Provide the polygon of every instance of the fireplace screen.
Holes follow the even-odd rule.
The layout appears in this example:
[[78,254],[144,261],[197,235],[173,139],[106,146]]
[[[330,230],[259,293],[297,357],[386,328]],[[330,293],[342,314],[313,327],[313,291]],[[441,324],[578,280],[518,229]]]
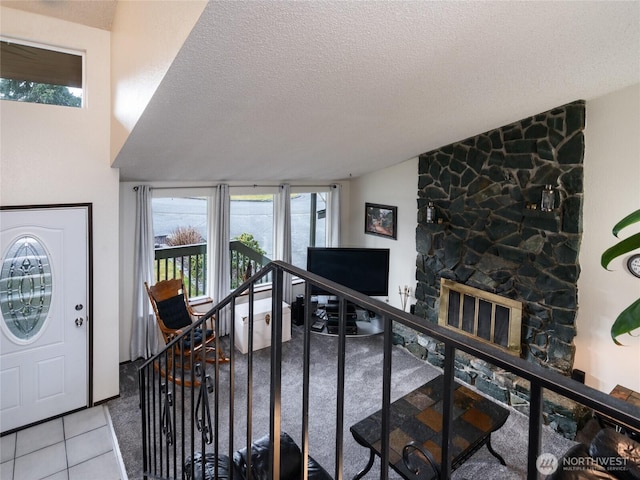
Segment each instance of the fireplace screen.
[[522,306],[520,302],[442,278],[440,296],[439,324],[455,329],[467,335],[493,344],[511,353],[520,355],[520,345]]

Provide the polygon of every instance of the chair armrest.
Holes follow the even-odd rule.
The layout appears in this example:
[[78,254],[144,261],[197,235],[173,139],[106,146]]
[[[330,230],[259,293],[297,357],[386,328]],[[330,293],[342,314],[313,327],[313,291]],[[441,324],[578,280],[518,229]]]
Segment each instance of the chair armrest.
[[[196,321],[201,318],[207,314],[207,312],[199,312],[195,311],[189,304],[188,309],[188,310],[190,314]],[[215,316],[210,317],[210,329],[214,331],[215,323],[214,325],[215,320]]]
[[[215,316],[211,316],[208,320],[209,324],[210,324],[209,328],[213,331],[215,332]],[[202,317],[206,315],[206,313],[198,313],[195,315],[199,318]]]
[[180,334],[182,331],[181,329],[177,330],[166,327],[162,321],[158,321],[157,323],[160,329],[163,334],[169,337],[172,337]]
[[177,329],[179,330],[168,330],[166,333],[168,340],[171,340],[176,337],[183,333],[183,330],[181,329]]
[[192,317],[200,317],[204,315],[205,315],[205,313],[199,312],[194,310],[194,309],[187,298],[185,296],[185,303],[187,307],[187,309],[189,313]]
[[[199,312],[195,311],[191,305],[187,303],[187,309],[191,317],[196,321],[198,320],[207,314],[207,312]],[[211,327],[209,328],[213,329],[214,327],[214,318],[216,317],[211,317]]]

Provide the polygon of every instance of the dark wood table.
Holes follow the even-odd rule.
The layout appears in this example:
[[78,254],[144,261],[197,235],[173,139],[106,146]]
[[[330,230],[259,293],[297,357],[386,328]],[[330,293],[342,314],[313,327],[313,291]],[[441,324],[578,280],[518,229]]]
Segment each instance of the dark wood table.
[[[428,467],[417,447],[426,450],[438,467],[441,463],[443,375],[441,375],[404,396],[390,405],[390,466],[404,478],[414,480],[424,480],[433,478],[435,470]],[[490,441],[491,433],[502,427],[509,416],[509,411],[505,408],[455,381],[453,397],[454,401],[451,440],[451,456],[452,470],[459,466],[485,444],[490,452],[505,466],[504,459],[493,450]],[[382,409],[352,426],[350,430],[356,442],[370,450],[370,458],[364,469],[355,476],[354,480],[362,478],[373,466],[375,455],[381,456],[381,433]],[[410,464],[423,466],[417,475],[408,468],[403,457],[403,451],[409,443],[405,453]]]

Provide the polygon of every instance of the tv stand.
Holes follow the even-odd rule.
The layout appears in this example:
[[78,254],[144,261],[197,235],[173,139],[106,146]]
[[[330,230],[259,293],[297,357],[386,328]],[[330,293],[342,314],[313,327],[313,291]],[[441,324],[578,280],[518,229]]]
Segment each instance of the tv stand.
[[[339,334],[339,317],[329,315],[325,323],[325,328],[329,334]],[[352,317],[347,314],[346,325],[345,330],[347,335],[358,335],[358,327],[356,317]]]
[[[346,329],[346,337],[358,337],[375,335],[383,332],[384,328],[381,319],[375,316],[372,317],[368,311],[363,309],[357,308],[352,304],[348,304],[346,318],[347,322]],[[339,333],[339,316],[337,303],[335,309],[328,305],[319,307],[312,317],[312,331],[314,333],[332,336],[337,336]],[[315,329],[313,327],[319,324]]]
[[[339,314],[339,303],[329,302],[324,306],[324,310],[328,316],[333,316],[337,317]],[[351,317],[356,318],[357,314],[356,307],[354,303],[347,302],[347,318]]]

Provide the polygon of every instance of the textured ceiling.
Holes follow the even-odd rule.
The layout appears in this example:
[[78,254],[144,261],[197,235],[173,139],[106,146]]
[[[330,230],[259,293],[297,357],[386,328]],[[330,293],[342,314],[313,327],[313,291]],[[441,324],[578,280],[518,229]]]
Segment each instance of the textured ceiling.
[[105,30],[110,30],[118,0],[1,0],[0,3],[3,6],[69,21]]
[[121,178],[134,180],[331,180],[358,176],[408,159],[426,151],[578,99],[588,100],[640,81],[640,2],[466,2],[246,1],[210,1],[113,164],[121,169]]

